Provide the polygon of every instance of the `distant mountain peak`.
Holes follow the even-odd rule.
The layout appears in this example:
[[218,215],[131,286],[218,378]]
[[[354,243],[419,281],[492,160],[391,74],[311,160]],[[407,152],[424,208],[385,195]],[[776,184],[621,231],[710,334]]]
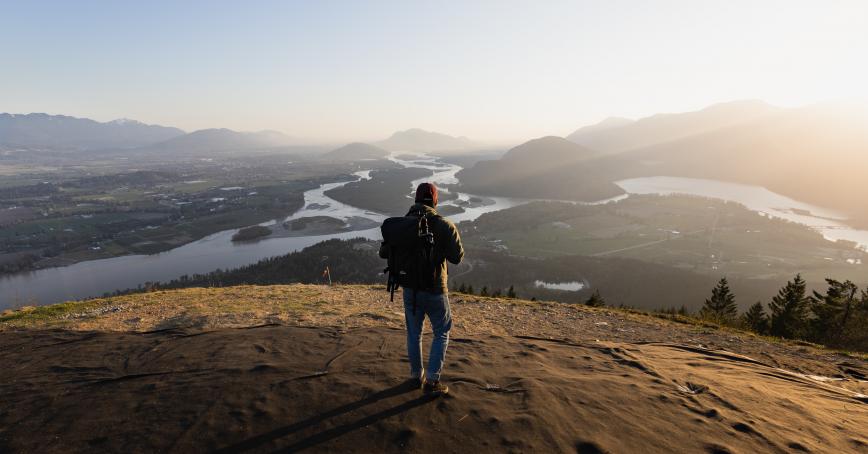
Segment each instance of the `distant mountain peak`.
[[541,160],[547,161],[543,164],[547,166],[552,162],[557,163],[564,163],[586,158],[594,155],[594,152],[580,145],[558,136],[546,136],[530,140],[509,150],[502,158],[503,161],[526,161],[526,165],[537,166]]
[[600,123],[581,128],[566,137],[571,141],[607,153],[621,152],[670,141],[735,125],[778,111],[778,109],[760,100],[738,100],[710,105],[700,110],[676,113],[660,113],[633,121],[623,119],[617,120],[607,119]]
[[120,119],[116,119],[109,122],[107,122],[111,124],[124,125],[143,125],[144,123],[139,122],[139,121],[126,118],[118,118]]
[[406,130],[396,131],[388,139],[375,143],[385,149],[395,151],[437,151],[470,149],[477,145],[469,139],[463,136],[457,137],[442,133],[430,131],[419,128],[411,128]]
[[633,122],[634,120],[621,117],[617,117],[611,116],[597,123],[585,126],[578,129],[568,136],[568,140],[572,140],[571,138],[594,132],[597,132],[627,125]]
[[225,128],[208,128],[194,131],[188,134],[182,135],[154,145],[147,148],[163,151],[194,152],[225,151],[236,151],[266,149],[289,145],[293,142],[290,137],[277,131],[241,132]]
[[339,161],[354,161],[370,159],[382,159],[389,155],[389,151],[377,146],[366,143],[358,142],[353,142],[326,153],[323,157],[327,159]]

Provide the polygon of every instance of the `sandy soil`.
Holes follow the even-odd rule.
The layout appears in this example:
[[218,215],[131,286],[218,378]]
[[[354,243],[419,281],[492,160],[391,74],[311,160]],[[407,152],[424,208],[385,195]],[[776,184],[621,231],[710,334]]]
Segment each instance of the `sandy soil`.
[[[275,323],[311,327],[382,327],[403,328],[404,322],[400,290],[392,303],[382,286],[277,285],[273,286],[243,286],[224,288],[197,288],[93,300],[60,315],[32,320],[0,322],[0,330],[18,327],[108,331],[148,331],[172,328],[214,329]],[[711,349],[722,349],[751,357],[770,365],[805,374],[823,376],[844,380],[843,384],[862,390],[861,381],[868,380],[868,363],[860,357],[831,351],[808,344],[777,341],[738,331],[721,329],[711,326],[679,323],[650,316],[611,309],[559,303],[488,298],[453,293],[450,297],[454,321],[454,335],[532,336],[582,342],[606,341],[636,343],[647,342],[670,342]]]
[[91,301],[52,316],[21,318],[0,324],[0,452],[285,452],[307,449],[314,452],[770,452],[868,452],[868,368],[861,358],[803,345],[773,342],[747,334],[673,322],[615,310],[452,295],[454,331],[444,376],[453,391],[446,398],[428,399],[402,383],[407,372],[401,310],[380,287],[246,286],[220,289],[193,289]]
[[452,393],[438,399],[427,399],[401,382],[405,372],[403,332],[389,328],[310,328],[270,325],[213,331],[179,330],[137,333],[38,330],[0,333],[1,382],[0,452],[205,452],[293,452],[305,449],[318,452],[717,452],[863,452],[867,449],[868,401],[842,388],[788,372],[737,355],[667,343],[571,342],[491,335],[455,336],[450,348],[447,367]]

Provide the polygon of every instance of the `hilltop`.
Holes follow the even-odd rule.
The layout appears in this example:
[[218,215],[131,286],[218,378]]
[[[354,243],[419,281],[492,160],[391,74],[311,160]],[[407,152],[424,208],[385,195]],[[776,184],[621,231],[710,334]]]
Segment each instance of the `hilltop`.
[[[214,450],[266,452],[312,448],[317,451],[598,452],[846,452],[864,450],[868,445],[863,429],[868,422],[868,364],[863,357],[834,352],[805,343],[786,343],[676,317],[669,319],[617,309],[452,294],[454,327],[445,373],[454,391],[444,399],[428,400],[401,384],[405,374],[402,307],[389,301],[383,287],[284,285],[183,289],[90,300],[4,313],[0,318],[0,360],[9,366],[0,372],[4,407],[0,414],[0,451],[191,451]],[[50,404],[53,412],[34,411]]]

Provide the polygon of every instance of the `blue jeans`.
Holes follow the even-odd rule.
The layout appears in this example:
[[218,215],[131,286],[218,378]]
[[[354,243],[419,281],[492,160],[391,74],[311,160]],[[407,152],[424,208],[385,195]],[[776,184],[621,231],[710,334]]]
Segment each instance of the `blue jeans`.
[[449,340],[449,335],[452,325],[451,313],[447,293],[438,294],[420,291],[416,291],[416,306],[414,312],[413,290],[404,288],[403,294],[407,334],[407,343],[411,377],[421,378],[423,371],[422,346],[422,329],[425,316],[429,318],[433,331],[433,337],[426,376],[429,381],[439,381]]

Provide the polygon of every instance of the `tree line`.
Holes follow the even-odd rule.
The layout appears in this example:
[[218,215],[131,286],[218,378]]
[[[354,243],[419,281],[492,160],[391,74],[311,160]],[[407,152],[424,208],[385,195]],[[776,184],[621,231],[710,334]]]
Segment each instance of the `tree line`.
[[328,283],[326,268],[334,281],[346,284],[368,284],[386,281],[382,274],[383,262],[376,254],[376,249],[380,244],[361,238],[346,240],[332,239],[321,242],[299,251],[280,256],[263,259],[253,264],[229,270],[218,269],[209,273],[185,275],[167,282],[148,282],[136,288],[119,291],[113,294],[135,293],[159,290],[195,287],[218,287],[238,285],[269,285],[294,283],[321,284]]
[[826,279],[827,288],[824,292],[814,291],[809,294],[806,283],[800,274],[785,284],[766,306],[759,300],[740,315],[735,297],[725,277],[720,280],[698,314],[700,318],[722,325],[738,327],[764,335],[814,342],[835,348],[868,351],[868,288],[862,289],[852,282]]
[[[504,290],[499,288],[489,288],[486,284],[480,288],[478,295],[484,297],[501,298],[499,297],[513,298],[517,298],[517,294],[515,290],[514,285],[510,285],[508,289],[507,288],[504,294]],[[453,289],[454,290],[460,293],[473,295],[477,294],[472,284],[461,283],[459,286]]]
[[[868,351],[868,288],[862,289],[852,282],[826,279],[827,289],[823,292],[814,291],[809,294],[805,280],[799,274],[778,291],[767,305],[759,301],[740,314],[735,295],[730,288],[728,280],[724,277],[716,285],[698,313],[693,314],[685,307],[661,310],[657,312],[694,317],[720,325],[748,330],[758,334],[796,340],[804,340],[835,348]],[[460,293],[491,297],[504,297],[504,291],[483,286],[477,292],[472,284],[462,283],[453,289]],[[597,288],[583,303],[589,307],[604,307],[608,304]],[[513,285],[506,292],[506,298],[517,298]]]

